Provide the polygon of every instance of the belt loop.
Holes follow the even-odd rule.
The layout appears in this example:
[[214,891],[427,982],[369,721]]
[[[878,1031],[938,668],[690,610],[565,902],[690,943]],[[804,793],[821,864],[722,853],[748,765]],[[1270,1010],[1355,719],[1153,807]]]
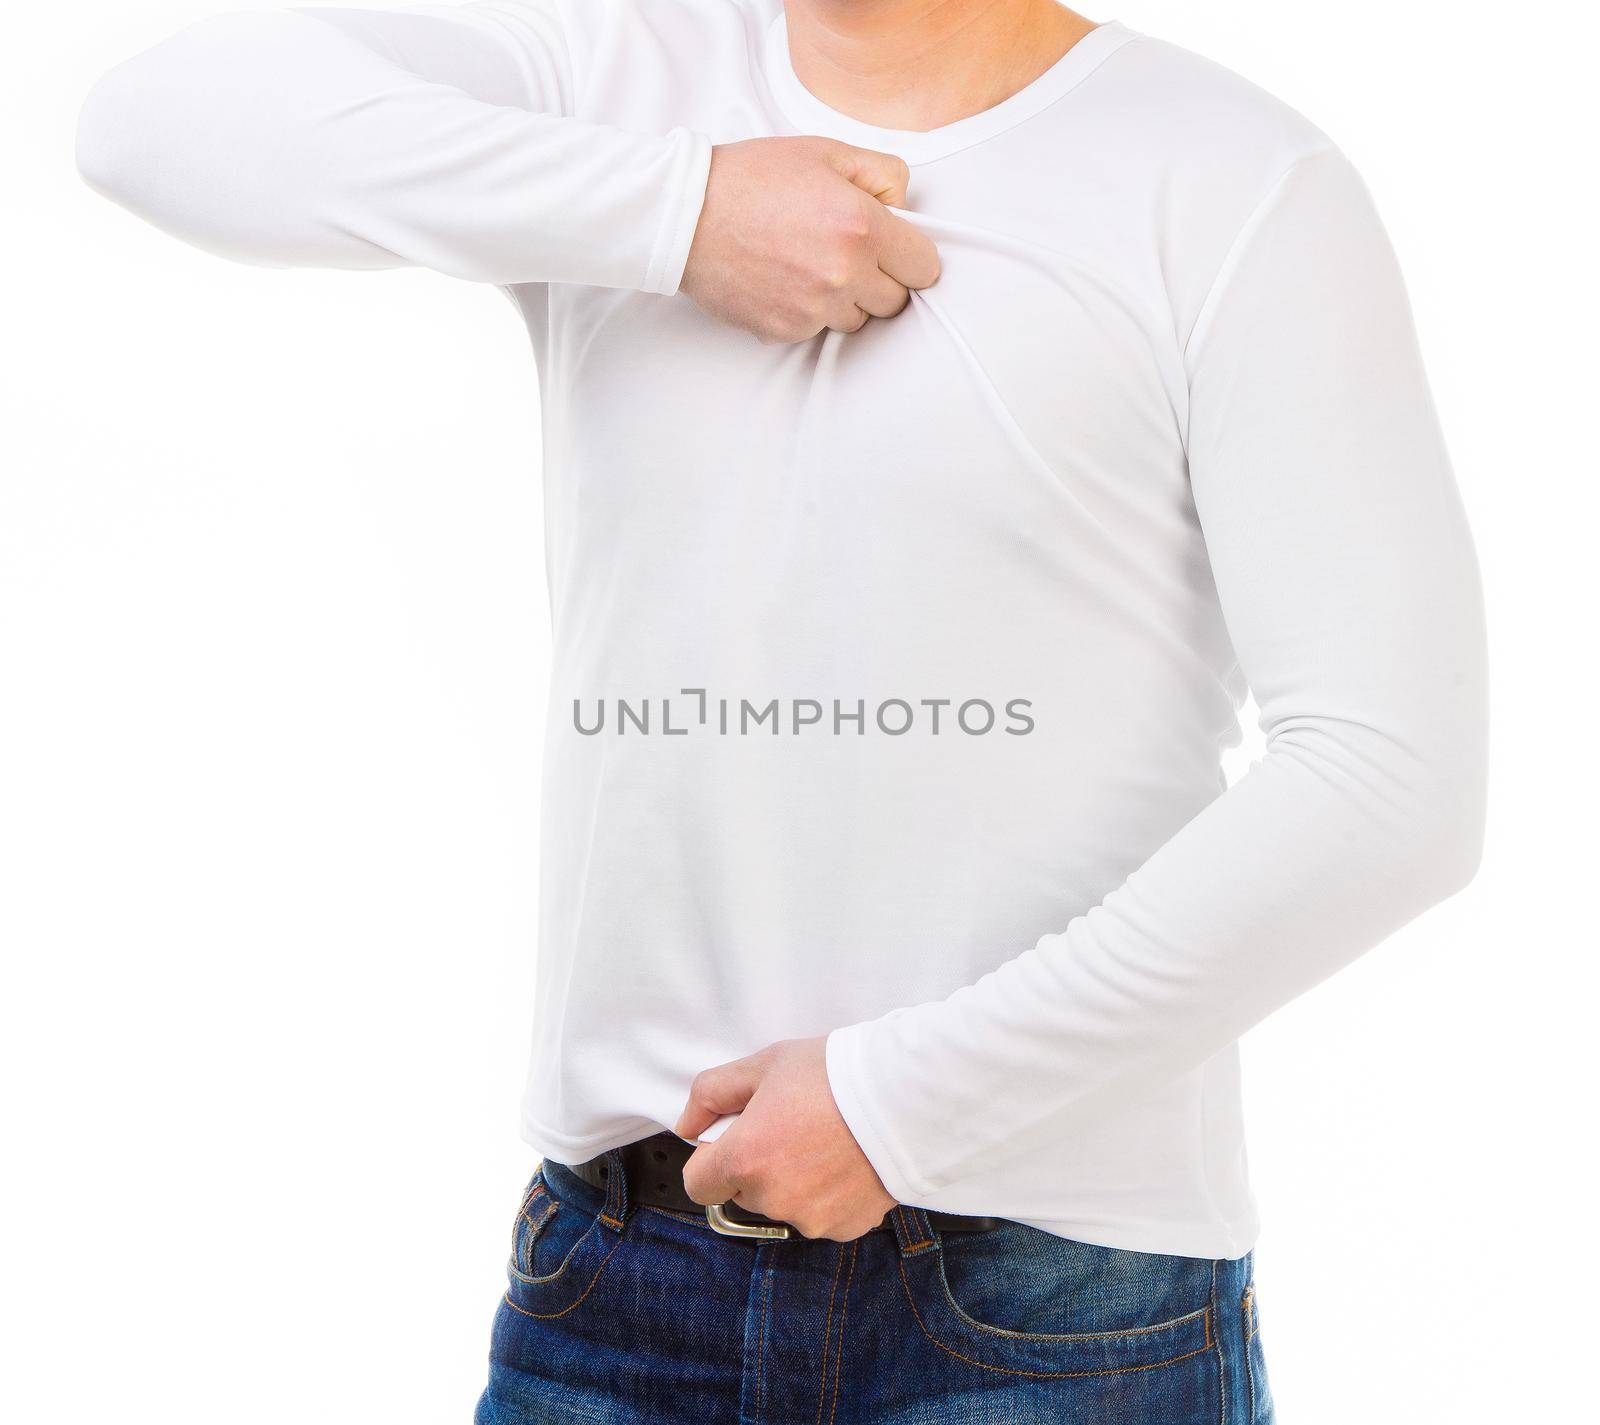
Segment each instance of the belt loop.
[[896,1206],[890,1213],[897,1242],[902,1256],[909,1257],[939,1250],[939,1238],[925,1211],[916,1207]]
[[605,1154],[606,1172],[606,1200],[600,1214],[600,1219],[607,1227],[620,1232],[626,1224],[630,1208],[626,1176],[621,1151],[614,1149]]

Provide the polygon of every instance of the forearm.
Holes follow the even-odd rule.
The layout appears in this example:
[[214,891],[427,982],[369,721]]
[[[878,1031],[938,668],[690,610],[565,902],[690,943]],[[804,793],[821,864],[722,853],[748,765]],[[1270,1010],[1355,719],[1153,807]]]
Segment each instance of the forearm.
[[1466,881],[1477,862],[1483,810],[1486,709],[1483,624],[1475,558],[1427,391],[1398,272],[1363,188],[1336,153],[1306,160],[1248,223],[1190,346],[1189,456],[1194,497],[1233,646],[1261,707],[1267,755],[1089,912],[951,998],[838,1031],[830,1038],[828,1072],[843,1115],[892,1193],[922,1204],[986,1212],[986,1165],[1103,1124],[1124,1104],[1200,1065],[1274,1010],[1316,984]]
[[569,98],[560,59],[532,38],[498,32],[494,17],[455,18],[445,10],[431,15],[287,12],[228,15],[199,23],[106,74],[88,97],[79,128],[78,165],[91,185],[169,233],[220,255],[256,264],[365,268],[417,265],[484,283],[571,282],[669,292],[678,286],[704,193],[709,144],[695,134],[641,135],[587,122],[558,111]]
[[893,1194],[925,1203],[986,1163],[1081,1132],[1145,1089],[1192,1069],[1468,880],[1476,863],[1479,819],[1473,768],[1433,768],[1429,791],[1394,778],[1395,763],[1408,755],[1381,735],[1308,723],[1278,737],[1274,750],[1248,776],[1181,831],[1100,905],[983,980],[947,1000],[834,1033],[829,1044],[829,1077],[847,1121]]

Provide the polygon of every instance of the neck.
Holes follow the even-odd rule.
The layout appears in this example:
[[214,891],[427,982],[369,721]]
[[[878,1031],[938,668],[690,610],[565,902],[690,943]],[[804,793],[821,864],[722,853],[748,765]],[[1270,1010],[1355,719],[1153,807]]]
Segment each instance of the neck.
[[788,0],[785,11],[791,62],[801,83],[827,105],[866,123],[885,128],[927,131],[990,108],[1031,83],[1095,26],[1052,0]]

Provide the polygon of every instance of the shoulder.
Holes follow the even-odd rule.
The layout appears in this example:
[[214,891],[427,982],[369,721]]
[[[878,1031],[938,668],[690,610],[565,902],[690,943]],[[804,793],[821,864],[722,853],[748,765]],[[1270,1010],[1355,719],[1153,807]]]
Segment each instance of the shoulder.
[[1097,99],[1119,110],[1116,132],[1126,138],[1128,163],[1160,172],[1169,182],[1211,192],[1213,203],[1253,206],[1293,165],[1308,157],[1334,149],[1333,141],[1315,124],[1286,103],[1226,67],[1170,43],[1137,34],[1107,63]]
[[1179,333],[1188,330],[1235,241],[1292,173],[1330,163],[1348,170],[1347,162],[1329,135],[1293,107],[1228,68],[1170,43],[1136,34],[1102,65],[1088,94],[1097,131],[1103,135],[1118,171],[1117,188],[1137,194],[1154,224],[1151,254]]

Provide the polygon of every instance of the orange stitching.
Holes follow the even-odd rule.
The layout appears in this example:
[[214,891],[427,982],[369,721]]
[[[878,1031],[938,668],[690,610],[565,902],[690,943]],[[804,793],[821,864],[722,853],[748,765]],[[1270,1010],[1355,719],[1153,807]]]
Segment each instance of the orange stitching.
[[703,1213],[695,1215],[680,1210],[672,1209],[649,1203],[640,1203],[636,1210],[656,1213],[678,1223],[714,1232]]
[[543,1320],[556,1319],[567,1314],[581,1304],[593,1290],[609,1261],[623,1241],[619,1238],[608,1251],[597,1268],[594,1276],[581,1294],[571,1303],[560,1311],[552,1313],[536,1313],[520,1306],[511,1300],[509,1290],[504,1297],[505,1304],[521,1314],[530,1318]]
[[[1219,1396],[1219,1425],[1225,1425],[1229,1417],[1227,1397],[1227,1374],[1226,1363],[1222,1358],[1220,1338],[1217,1347],[1218,1360],[1217,1365],[1217,1373]],[[1213,1258],[1212,1271],[1212,1292],[1211,1297],[1212,1307],[1220,1311],[1220,1303],[1217,1296],[1218,1261]],[[1211,1343],[1211,1316],[1209,1308],[1205,1321],[1207,1348]]]
[[816,1420],[821,1425],[823,1407],[826,1396],[826,1382],[828,1363],[828,1354],[831,1335],[831,1321],[840,1272],[844,1262],[845,1248],[841,1242],[838,1247],[835,1271],[830,1291],[830,1297],[825,1323],[824,1341],[821,1356],[821,1373]]
[[518,1233],[515,1256],[516,1264],[530,1276],[533,1272],[532,1249],[542,1228],[557,1212],[559,1204],[552,1201],[537,1220],[530,1218],[525,1210],[518,1214],[522,1220],[528,1223],[530,1230],[527,1234]]
[[759,1331],[756,1388],[756,1425],[760,1425],[763,1415],[764,1383],[764,1347],[768,1313],[770,1303],[772,1279],[770,1270],[763,1269],[762,1292],[762,1310]]
[[[952,1299],[949,1306],[964,1324],[978,1331],[1009,1340],[1086,1343],[1161,1332],[1170,1332],[1177,1326],[1200,1316],[1204,1327],[1209,1317],[1209,1307],[1195,1310],[1180,1317],[1146,1326],[1091,1333],[1070,1333],[1040,1336],[993,1326],[970,1317]],[[948,1282],[943,1262],[938,1268],[947,1297],[949,1295]]]
[[[904,1266],[902,1261],[899,1268],[904,1290],[913,1315],[923,1333],[933,1345],[965,1363],[998,1373],[1045,1379],[1083,1378],[1111,1374],[1122,1374],[1163,1367],[1203,1353],[1207,1346],[1157,1362],[1133,1366],[1115,1367],[1092,1371],[1046,1372],[994,1365],[968,1357],[941,1341],[928,1329],[917,1307]],[[1204,1322],[1209,1343],[1210,1307],[1204,1312]]]
[[526,1211],[520,1213],[522,1220],[527,1222],[532,1227],[536,1229],[549,1220],[558,1209],[559,1204],[551,1203],[541,1214],[537,1220],[530,1217]]
[[[546,1188],[541,1172],[536,1172],[534,1177],[524,1196],[518,1210],[518,1220],[529,1222],[530,1226],[534,1225],[532,1219],[528,1217],[527,1210],[541,1193],[545,1192]],[[519,1267],[523,1265],[523,1234],[514,1221],[513,1252],[513,1259]]]
[[1244,1367],[1247,1383],[1249,1405],[1248,1410],[1248,1419],[1253,1422],[1256,1417],[1256,1385],[1254,1377],[1253,1351],[1250,1344],[1254,1334],[1251,1328],[1251,1323],[1254,1318],[1253,1299],[1253,1282],[1246,1285],[1242,1298],[1244,1333]]
[[518,1215],[521,1218],[526,1219],[528,1209],[533,1206],[538,1192],[537,1187],[527,1193],[519,1206]]
[[[934,1245],[936,1238],[930,1234],[914,1242],[909,1242],[904,1250],[912,1252]],[[910,1225],[914,1219],[913,1213],[903,1210],[902,1220],[906,1227],[905,1234],[907,1238],[911,1237]],[[923,1216],[922,1221],[926,1223],[927,1219]]]
[[605,1213],[598,1214],[600,1221],[613,1228],[619,1230],[623,1229],[624,1223],[617,1219]]
[[848,1308],[848,1295],[853,1278],[860,1238],[850,1242],[850,1265],[845,1278],[844,1291],[841,1303],[841,1326],[835,1360],[835,1380],[832,1406],[829,1415],[829,1425],[833,1425],[837,1412],[842,1376],[842,1360],[845,1338],[845,1326]]

